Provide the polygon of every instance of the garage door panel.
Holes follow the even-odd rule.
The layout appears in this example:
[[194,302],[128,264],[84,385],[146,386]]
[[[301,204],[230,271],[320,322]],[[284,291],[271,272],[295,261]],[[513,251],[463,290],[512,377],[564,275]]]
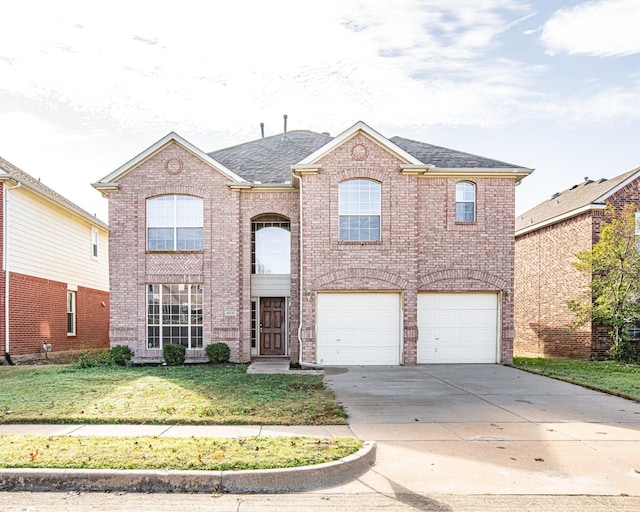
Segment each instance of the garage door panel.
[[399,364],[400,344],[400,295],[385,293],[318,293],[317,331],[317,356],[319,364],[332,365],[354,365]]
[[418,350],[418,363],[495,363],[497,359],[497,323],[498,319],[497,294],[493,293],[423,293],[418,296],[418,327],[419,331]]

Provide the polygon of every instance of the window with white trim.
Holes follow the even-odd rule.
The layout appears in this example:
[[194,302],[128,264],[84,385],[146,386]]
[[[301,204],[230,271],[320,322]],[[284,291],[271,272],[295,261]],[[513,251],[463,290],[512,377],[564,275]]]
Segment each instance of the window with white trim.
[[339,241],[381,241],[381,183],[366,179],[354,179],[340,183],[339,188]]
[[476,222],[476,188],[475,184],[468,182],[460,182],[456,184],[456,222]]
[[203,199],[197,197],[185,195],[165,195],[147,199],[146,211],[147,229],[147,251],[192,251],[203,250]]
[[91,228],[91,257],[94,259],[98,259],[99,253],[99,233],[95,228]]
[[67,290],[67,334],[70,336],[74,336],[76,333],[76,292],[71,290]]
[[189,349],[203,348],[203,313],[202,309],[203,299],[202,284],[147,284],[147,349],[162,349],[165,344],[180,344]]

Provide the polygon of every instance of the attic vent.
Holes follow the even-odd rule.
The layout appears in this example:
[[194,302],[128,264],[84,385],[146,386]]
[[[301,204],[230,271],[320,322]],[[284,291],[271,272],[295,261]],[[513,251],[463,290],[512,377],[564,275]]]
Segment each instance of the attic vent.
[[578,187],[579,185],[577,184],[573,186],[568,190],[572,190]]
[[608,180],[605,178],[601,178],[598,182],[598,183],[602,183]]
[[557,198],[560,194],[561,193],[558,192],[554,193],[551,197],[551,199],[553,199]]

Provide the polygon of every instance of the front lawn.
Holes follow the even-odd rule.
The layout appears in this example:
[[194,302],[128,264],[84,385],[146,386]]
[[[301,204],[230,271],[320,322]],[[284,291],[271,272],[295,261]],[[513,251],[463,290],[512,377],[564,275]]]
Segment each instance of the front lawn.
[[569,382],[589,388],[630,399],[640,402],[640,365],[621,364],[611,361],[589,361],[554,359],[532,358],[514,357],[513,366],[523,370]]
[[348,438],[324,439],[309,437],[296,437],[276,438],[258,437],[230,439],[151,437],[104,437],[11,435],[0,437],[0,443],[3,447],[0,457],[0,467],[7,468],[141,469],[182,470],[238,470],[284,468],[318,464],[337,460],[356,452],[363,445],[361,440]]
[[24,366],[18,367],[0,366],[0,423],[144,423],[167,424],[255,424],[290,425],[346,424],[346,412],[335,400],[332,394],[324,388],[321,375],[247,375],[244,366],[204,366],[104,367],[80,369],[69,367]]

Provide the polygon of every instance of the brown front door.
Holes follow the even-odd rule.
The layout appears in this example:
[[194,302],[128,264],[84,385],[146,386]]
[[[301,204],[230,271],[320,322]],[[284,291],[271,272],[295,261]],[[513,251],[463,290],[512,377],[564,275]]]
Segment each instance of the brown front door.
[[285,355],[286,333],[285,308],[285,297],[268,298],[264,297],[260,299],[260,355]]

